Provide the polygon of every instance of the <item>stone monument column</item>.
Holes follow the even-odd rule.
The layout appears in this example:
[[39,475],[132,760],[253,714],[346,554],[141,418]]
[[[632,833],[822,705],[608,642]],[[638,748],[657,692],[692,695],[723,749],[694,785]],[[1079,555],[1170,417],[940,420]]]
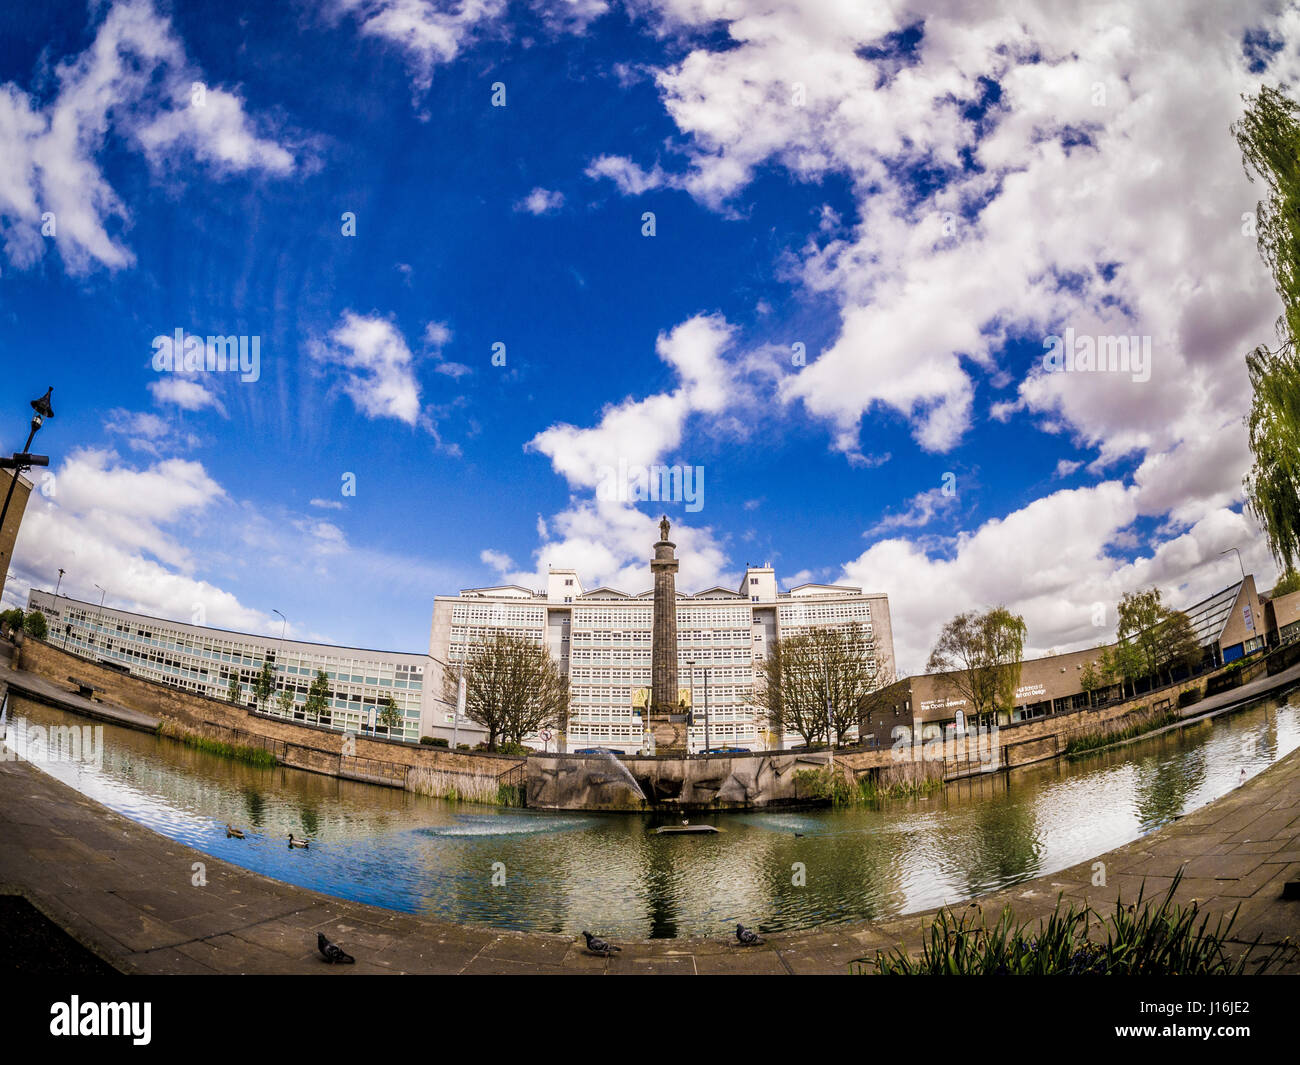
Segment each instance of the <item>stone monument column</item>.
[[674,544],[668,540],[670,526],[665,515],[660,522],[660,539],[654,546],[654,556],[650,564],[653,577],[653,609],[651,663],[651,694],[648,722],[655,740],[656,752],[662,754],[683,754],[687,748],[687,728],[684,714],[678,705],[678,655],[675,577],[678,567]]

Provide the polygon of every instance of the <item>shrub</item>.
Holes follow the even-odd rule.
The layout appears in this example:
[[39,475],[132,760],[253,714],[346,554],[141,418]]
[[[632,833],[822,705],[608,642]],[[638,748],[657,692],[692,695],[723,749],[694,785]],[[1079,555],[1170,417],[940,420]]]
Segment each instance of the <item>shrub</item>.
[[46,639],[48,632],[48,626],[44,616],[40,611],[32,610],[22,620],[22,626],[27,635],[40,639]]
[[1184,691],[1178,696],[1178,707],[1184,708],[1198,702],[1202,697],[1202,691],[1198,686]]
[[449,742],[446,738],[429,736],[423,736],[419,739],[421,744],[445,749],[449,747]]

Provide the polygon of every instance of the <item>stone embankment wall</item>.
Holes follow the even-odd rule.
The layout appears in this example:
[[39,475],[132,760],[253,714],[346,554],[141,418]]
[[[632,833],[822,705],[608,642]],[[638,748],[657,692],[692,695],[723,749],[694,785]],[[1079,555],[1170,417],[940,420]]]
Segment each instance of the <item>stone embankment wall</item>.
[[[1202,677],[1105,707],[1047,716],[999,727],[994,745],[988,738],[968,736],[965,744],[928,739],[899,750],[889,747],[870,750],[856,749],[837,754],[836,765],[858,777],[870,772],[900,771],[906,765],[941,764],[946,778],[993,769],[1004,769],[1044,760],[1061,754],[1073,739],[1092,735],[1117,733],[1158,711],[1177,709],[1178,699],[1183,691],[1203,688],[1206,680]],[[881,775],[880,782],[890,782],[890,776]]]
[[[270,749],[283,764],[329,775],[400,787],[427,794],[495,802],[497,783],[525,784],[529,807],[556,809],[637,810],[652,807],[738,809],[806,802],[812,797],[800,792],[799,770],[824,770],[830,761],[826,751],[772,751],[702,759],[535,755],[528,758],[461,752],[359,736],[345,749],[346,735],[335,730],[277,718],[100,666],[29,637],[19,649],[17,666],[65,686],[70,676],[95,686],[101,699],[163,719],[165,732]],[[1117,733],[1166,705],[1173,710],[1182,691],[1204,685],[1201,678],[1112,706],[1020,722],[998,729],[996,741],[968,736],[965,744],[927,738],[900,751],[892,747],[836,751],[835,769],[851,782],[872,776],[877,785],[912,784],[932,778],[951,779],[1037,762],[1059,755],[1076,736]],[[1264,672],[1263,662],[1251,666],[1251,675]]]
[[96,687],[95,698],[160,718],[166,735],[202,737],[238,746],[260,747],[272,751],[283,764],[324,774],[400,787],[428,794],[445,794],[440,788],[451,787],[467,799],[470,792],[486,795],[489,777],[494,794],[496,780],[516,770],[522,780],[523,758],[457,751],[361,736],[354,737],[346,750],[347,737],[341,731],[259,714],[252,710],[103,667],[29,636],[19,648],[17,667],[69,688],[69,676]]
[[583,756],[555,755],[532,755],[527,762],[527,806],[552,809],[640,810],[655,807],[738,809],[807,802],[811,796],[800,793],[799,770],[823,771],[830,759],[825,751],[805,752],[769,752],[704,758]]

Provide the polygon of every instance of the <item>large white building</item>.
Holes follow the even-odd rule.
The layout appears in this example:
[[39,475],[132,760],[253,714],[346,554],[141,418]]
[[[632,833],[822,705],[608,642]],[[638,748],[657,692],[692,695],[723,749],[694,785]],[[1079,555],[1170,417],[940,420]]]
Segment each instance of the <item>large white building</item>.
[[[511,586],[468,589],[455,596],[436,596],[431,631],[431,689],[442,695],[445,668],[463,661],[472,645],[497,630],[507,630],[546,647],[570,681],[570,721],[565,741],[568,750],[602,747],[632,752],[645,746],[643,714],[651,683],[652,589],[632,594],[604,587],[586,591],[573,569],[550,569],[545,590]],[[783,745],[783,738],[767,734],[752,696],[772,641],[813,627],[859,625],[868,640],[868,651],[883,677],[893,676],[894,652],[887,596],[845,586],[805,584],[781,593],[772,567],[747,567],[738,589],[715,587],[690,595],[677,593],[678,684],[696,722],[690,733],[691,751],[705,750],[706,726],[710,746],[759,750]],[[435,707],[434,735],[450,735],[454,712],[449,703]],[[457,738],[476,742],[482,731],[461,720]]]
[[[652,590],[631,594],[604,587],[586,591],[574,569],[551,569],[545,590],[513,586],[473,589],[435,598],[429,655],[333,646],[236,632],[133,613],[32,589],[27,607],[45,614],[53,646],[163,684],[225,700],[232,675],[239,676],[241,705],[254,706],[253,685],[265,662],[272,664],[276,690],[264,711],[277,714],[277,695],[288,688],[294,697],[291,719],[306,720],[306,695],[317,670],[325,671],[330,688],[327,710],[310,723],[414,742],[427,735],[472,745],[485,738],[483,729],[464,718],[454,724],[455,706],[446,699],[445,665],[463,662],[473,644],[501,628],[544,644],[570,681],[570,719],[567,735],[549,740],[550,749],[612,748],[632,752],[645,746],[643,717],[651,683]],[[711,747],[774,748],[791,738],[767,735],[752,696],[772,641],[815,626],[860,625],[882,677],[893,673],[894,655],[888,598],[852,587],[806,584],[781,593],[772,567],[748,567],[738,589],[715,587],[690,595],[677,593],[678,681],[683,701],[692,707],[695,723],[689,736],[691,751],[704,751],[706,730]],[[377,715],[389,695],[402,715],[401,724],[388,729]]]
[[[240,679],[240,705],[254,706],[253,685],[267,661],[275,673],[275,691],[264,710],[299,721],[308,721],[305,706],[308,690],[317,670],[325,671],[329,684],[328,708],[309,722],[345,731],[417,742],[436,712],[426,706],[426,654],[390,652],[278,639],[173,621],[84,602],[32,588],[27,609],[40,611],[47,619],[48,641],[55,647],[156,682],[223,700],[227,699],[232,675]],[[402,716],[401,724],[390,728],[379,722],[378,714],[390,695]],[[286,689],[293,693],[294,706],[287,714],[279,714],[277,696]]]

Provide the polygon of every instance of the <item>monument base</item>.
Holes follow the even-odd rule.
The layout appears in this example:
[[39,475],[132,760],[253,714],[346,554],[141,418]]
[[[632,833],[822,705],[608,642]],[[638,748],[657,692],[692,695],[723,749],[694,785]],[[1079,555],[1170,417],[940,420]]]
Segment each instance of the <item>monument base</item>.
[[688,726],[684,721],[678,722],[662,717],[650,721],[650,729],[654,742],[656,755],[685,756],[688,750]]

